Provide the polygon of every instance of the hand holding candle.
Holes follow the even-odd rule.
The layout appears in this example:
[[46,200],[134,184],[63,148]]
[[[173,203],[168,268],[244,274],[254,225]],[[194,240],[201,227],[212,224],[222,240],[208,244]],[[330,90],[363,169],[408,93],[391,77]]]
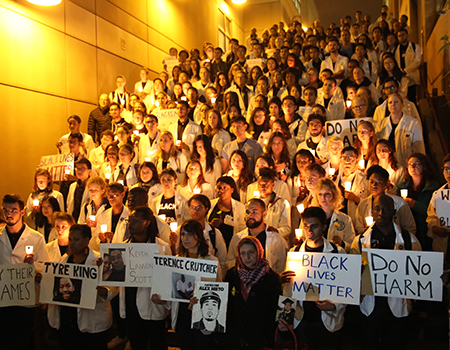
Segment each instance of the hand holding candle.
[[400,190],[401,196],[403,199],[404,199],[408,197],[408,189],[402,189]]
[[344,185],[345,191],[350,191],[352,187],[352,183],[350,182],[345,182]]
[[367,226],[371,226],[373,223],[373,217],[371,216],[367,216],[365,219]]
[[304,204],[302,203],[298,205],[297,208],[299,212],[299,213],[303,213],[303,212],[305,209]]
[[336,169],[334,168],[329,168],[329,175],[331,176],[335,175]]
[[296,238],[300,240],[302,237],[302,229],[298,228],[300,229],[295,229],[295,234]]
[[260,196],[260,191],[253,191],[253,194],[255,198],[259,198]]
[[178,227],[178,226],[177,222],[174,222],[170,223],[170,228],[171,232],[176,232]]

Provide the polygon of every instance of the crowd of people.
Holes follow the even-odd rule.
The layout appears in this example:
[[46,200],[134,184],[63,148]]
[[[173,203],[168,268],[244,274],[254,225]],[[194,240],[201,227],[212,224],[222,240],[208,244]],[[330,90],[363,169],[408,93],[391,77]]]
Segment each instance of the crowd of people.
[[[255,28],[243,44],[231,38],[228,53],[206,41],[202,49],[182,50],[172,49],[158,78],[149,80],[149,70],[143,67],[131,93],[124,76],[116,76],[116,90],[100,95],[97,108],[90,113],[86,133],[81,132],[82,119],[75,114],[67,118],[69,133],[57,139],[57,152],[74,154],[74,168],[64,181],[54,185],[50,172],[41,168],[34,173],[34,188],[26,201],[13,194],[3,195],[0,264],[49,261],[93,265],[103,262],[103,279],[118,281],[123,277],[123,261],[119,250],[98,260],[101,243],[156,243],[163,254],[218,261],[220,269],[215,281],[229,282],[226,333],[191,329],[192,306],[199,301],[193,296],[189,304],[166,301],[145,287],[98,287],[96,310],[50,305],[46,316],[51,327],[55,329],[61,349],[112,349],[122,345],[134,349],[167,349],[167,330],[171,327],[177,335],[181,349],[259,349],[274,345],[277,326],[280,340],[290,340],[289,325],[275,318],[279,296],[292,293],[291,283],[296,271],[286,270],[287,251],[361,254],[361,247],[447,252],[449,227],[436,216],[436,190],[450,186],[450,154],[442,160],[445,185],[438,183],[425,149],[421,118],[415,105],[422,48],[408,39],[411,32],[406,15],[394,20],[384,5],[376,22],[358,10],[355,20],[348,16],[324,29],[318,21],[305,30],[297,20],[287,26],[277,23],[259,37]],[[364,349],[405,349],[405,325],[412,303],[405,299],[362,296],[359,314],[348,315],[359,318]],[[321,300],[298,302],[293,331],[297,338],[311,349],[339,349],[347,305]],[[34,308],[4,307],[0,309],[0,338],[6,349],[33,349]],[[326,135],[325,122],[360,118],[354,140]],[[162,110],[175,109],[178,120],[160,129]],[[76,288],[68,279],[61,279],[60,292],[63,298]],[[193,286],[178,291],[192,297]],[[29,244],[35,248],[32,255],[24,250]],[[40,285],[39,268],[35,284]]]

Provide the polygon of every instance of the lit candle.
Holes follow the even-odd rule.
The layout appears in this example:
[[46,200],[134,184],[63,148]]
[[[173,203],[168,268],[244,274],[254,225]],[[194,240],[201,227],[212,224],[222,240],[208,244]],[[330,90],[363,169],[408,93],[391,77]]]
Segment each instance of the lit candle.
[[205,62],[210,62],[210,59],[206,59]]
[[187,97],[185,96],[183,96],[180,98],[182,101],[186,101],[187,99]]
[[302,229],[298,228],[300,229],[295,229],[295,235],[297,239],[300,239],[302,236]]
[[211,98],[211,103],[215,104],[214,103],[216,102],[216,98],[214,97]]
[[25,247],[26,253],[28,255],[34,254],[33,253],[33,246],[29,245]]
[[305,210],[304,203],[303,205],[302,203],[298,205],[297,208],[299,212],[300,213],[301,213]]
[[177,222],[174,222],[170,223],[170,226],[171,232],[176,232],[178,227],[178,226]]
[[329,175],[331,175],[331,176],[335,174],[336,170],[335,168],[329,168]]
[[373,217],[371,216],[366,217],[365,219],[367,226],[371,226],[373,223]]
[[165,221],[166,217],[166,215],[165,214],[161,214],[157,216],[162,220]]
[[201,192],[202,191],[198,188],[194,188],[193,191],[194,194],[200,194]]
[[176,146],[180,146],[181,144],[181,140],[176,140]]
[[116,142],[118,140],[118,136],[116,134],[114,138],[115,140]]
[[254,191],[253,194],[255,198],[261,197],[260,196],[260,191]]
[[142,86],[139,86],[138,91],[140,92],[144,91],[143,90]]
[[71,170],[69,169],[65,169],[65,174],[70,175],[71,174]]
[[159,107],[160,104],[159,101],[155,101],[155,106],[158,107]]
[[95,221],[96,217],[95,215],[90,215],[89,218],[91,221]]
[[138,136],[139,135],[139,131],[138,130],[134,130],[133,133],[134,135]]
[[33,200],[33,206],[36,206],[34,207],[39,206],[39,202],[40,203],[38,199],[34,199],[36,200]]
[[297,268],[297,261],[288,261],[288,269],[291,271],[295,271]]
[[107,224],[104,224],[100,225],[101,232],[104,233],[107,231]]
[[365,168],[365,161],[363,160],[359,160],[359,162],[358,163],[360,168],[363,169]]
[[122,99],[120,100],[122,105],[125,105],[125,101],[126,103],[125,99]]
[[150,162],[152,160],[148,157],[146,157],[145,160],[146,162]]
[[267,145],[268,141],[268,139],[265,139],[264,141],[264,145]]
[[350,108],[352,103],[352,101],[351,100],[347,100],[346,103],[347,108]]
[[122,180],[118,180],[117,182],[122,185],[124,185],[124,181]]
[[109,180],[111,177],[111,173],[105,173],[105,178]]
[[316,151],[314,150],[310,150],[310,151],[314,157],[315,155],[316,157]]
[[350,182],[345,182],[344,185],[345,191],[350,191],[352,186],[352,183]]
[[405,199],[406,197],[407,199],[408,193],[408,189],[402,189],[400,190],[401,196],[401,197]]

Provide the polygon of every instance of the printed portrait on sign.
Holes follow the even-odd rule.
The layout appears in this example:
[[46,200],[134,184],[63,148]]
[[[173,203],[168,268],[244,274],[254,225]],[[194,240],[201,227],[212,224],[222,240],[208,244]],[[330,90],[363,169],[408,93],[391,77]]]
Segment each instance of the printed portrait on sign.
[[75,304],[80,304],[82,284],[82,280],[66,277],[54,277],[53,300],[59,302]]

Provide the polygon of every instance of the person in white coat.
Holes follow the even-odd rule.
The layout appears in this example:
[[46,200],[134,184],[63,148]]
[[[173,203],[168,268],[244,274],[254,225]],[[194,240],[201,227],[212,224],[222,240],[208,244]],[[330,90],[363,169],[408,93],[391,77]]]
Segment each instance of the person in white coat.
[[231,91],[237,93],[239,101],[239,106],[241,110],[241,115],[246,116],[248,110],[251,98],[255,96],[252,86],[247,85],[248,79],[247,74],[243,70],[239,70],[234,76],[234,80],[235,84],[231,85],[226,91],[227,92]]
[[417,120],[409,116],[402,114],[403,104],[401,97],[397,94],[391,94],[388,99],[388,107],[390,112],[390,116],[383,119],[381,122],[377,123],[376,132],[379,139],[383,138],[389,140],[394,147],[397,160],[401,166],[406,167],[406,162],[409,156],[413,153],[419,153],[426,154],[422,130],[420,125]]
[[144,124],[147,130],[147,135],[143,135],[139,136],[139,163],[143,163],[145,161],[150,161],[154,158],[157,153],[159,149],[159,145],[161,133],[158,129],[159,124],[158,119],[155,115],[151,114],[144,118]]
[[325,79],[322,89],[323,94],[320,95],[316,100],[316,104],[320,104],[326,108],[326,119],[329,121],[337,120],[341,120],[345,118],[345,101],[341,98],[335,93],[337,85],[336,78],[330,77]]
[[[294,321],[295,334],[299,335],[299,340],[307,344],[312,348],[322,348],[333,349],[337,348],[340,341],[340,332],[337,332],[344,326],[344,316],[346,304],[334,303],[327,300],[319,300],[317,301],[299,301],[296,310]],[[324,239],[325,232],[327,229],[327,221],[325,212],[321,208],[315,207],[308,207],[302,214],[302,223],[304,224],[305,240],[302,245],[294,248],[293,251],[306,252],[318,252],[336,254],[345,254],[344,250],[330,241]],[[296,275],[294,271],[287,270],[280,274],[281,281],[284,285],[284,291],[289,290],[288,294],[292,293],[292,289],[293,279]],[[320,314],[320,321],[308,316],[309,312],[313,311],[317,307]],[[279,330],[284,333],[288,330],[285,322],[279,321]],[[303,323],[304,318],[309,320]],[[321,322],[318,326],[317,322]]]
[[328,43],[328,47],[330,54],[326,59],[322,61],[320,71],[321,73],[325,69],[330,69],[333,73],[333,77],[336,79],[338,86],[342,80],[346,78],[348,74],[347,70],[348,64],[348,58],[339,54],[339,50],[340,46],[339,42],[337,38],[331,37]]
[[252,236],[258,239],[261,243],[270,266],[274,272],[281,273],[285,268],[286,264],[287,244],[280,234],[274,231],[270,231],[264,221],[267,215],[266,206],[263,200],[256,198],[252,198],[246,205],[246,209],[245,220],[247,228],[235,234],[231,240],[227,257],[227,265],[228,269],[232,268],[235,264],[238,256],[238,243],[243,237]]
[[155,164],[149,161],[145,161],[140,164],[138,171],[138,182],[130,188],[132,189],[138,187],[142,188],[147,191],[148,195],[148,204],[150,208],[150,206],[154,198],[158,197],[160,195],[164,192],[161,184],[157,170]]
[[90,135],[82,132],[80,132],[81,122],[81,118],[77,115],[71,115],[67,120],[69,127],[70,132],[62,136],[58,141],[57,146],[61,154],[69,153],[69,149],[68,140],[70,133],[80,133],[82,136],[82,140],[84,147],[82,147],[83,151],[86,150],[86,157],[88,157],[90,153],[95,147],[95,143]]
[[134,88],[134,93],[138,95],[141,101],[143,101],[148,109],[151,105],[151,98],[150,98],[153,92],[153,81],[149,79],[149,71],[146,67],[142,67],[140,71],[140,81],[136,82]]
[[61,257],[68,253],[69,233],[70,227],[76,223],[73,218],[70,214],[63,212],[54,214],[54,224],[55,232],[57,237],[46,245],[49,257],[49,261],[56,262],[61,261]]
[[[50,304],[48,310],[48,320],[51,327],[57,329],[58,341],[61,348],[66,349],[106,349],[107,343],[107,330],[112,326],[112,314],[110,301],[117,293],[117,288],[97,286],[97,293],[95,309],[77,308],[65,306]],[[75,224],[70,228],[69,239],[69,243],[70,255],[63,256],[60,262],[66,263],[96,266],[99,255],[87,247],[91,237],[91,229],[86,225]],[[59,282],[59,291],[64,290],[72,290],[76,293],[76,288],[81,286],[74,283],[69,279],[61,278]],[[81,292],[90,292],[86,290]]]
[[129,215],[129,211],[127,207],[123,205],[123,201],[125,194],[125,190],[123,185],[119,183],[112,183],[108,185],[106,196],[109,202],[110,208],[104,211],[96,217],[96,227],[89,244],[90,249],[99,252],[100,250],[100,243],[122,243],[127,228],[126,221]]
[[[378,344],[381,349],[403,349],[406,342],[407,327],[406,318],[411,310],[411,301],[404,298],[378,297],[371,295],[365,295],[360,304],[360,309],[363,315],[362,320],[363,336],[364,348],[371,348],[374,344]],[[408,232],[404,232],[394,223],[395,207],[393,199],[386,195],[380,195],[375,199],[372,213],[374,222],[365,232],[354,239],[351,250],[351,254],[362,254],[362,248],[400,250],[421,250],[420,244],[414,235]]]
[[211,143],[211,139],[205,134],[197,136],[194,141],[193,147],[193,151],[191,156],[191,160],[198,160],[201,165],[203,174],[205,181],[211,185],[214,191],[215,184],[218,178],[222,176],[222,163],[220,159],[216,156],[213,148]]
[[102,165],[105,159],[105,153],[106,147],[114,141],[114,133],[110,130],[106,130],[102,132],[100,141],[100,145],[92,150],[89,155],[89,159],[96,174],[99,174]]
[[[0,230],[0,265],[19,264],[26,262],[31,264],[35,261],[38,262],[48,261],[48,255],[43,236],[37,232],[31,229],[22,221],[25,214],[24,203],[23,199],[17,195],[6,194],[3,198],[2,203],[3,213],[6,223]],[[33,323],[35,312],[34,307],[9,306],[0,308],[0,331],[1,347],[5,349],[34,349],[34,344]],[[33,246],[33,253],[29,255],[26,249],[27,246]],[[40,271],[42,264],[35,264],[36,271]]]
[[297,150],[305,149],[310,151],[315,157],[315,162],[321,165],[327,162],[329,157],[327,147],[327,139],[324,135],[325,122],[325,118],[318,114],[314,113],[308,116],[307,120],[309,135],[307,139],[298,145]]
[[86,184],[90,176],[92,168],[90,161],[86,158],[81,158],[74,163],[76,179],[78,179],[70,185],[68,194],[67,199],[67,203],[66,207],[68,213],[72,215],[77,222],[80,215],[82,206],[88,202],[90,198],[88,190]]

